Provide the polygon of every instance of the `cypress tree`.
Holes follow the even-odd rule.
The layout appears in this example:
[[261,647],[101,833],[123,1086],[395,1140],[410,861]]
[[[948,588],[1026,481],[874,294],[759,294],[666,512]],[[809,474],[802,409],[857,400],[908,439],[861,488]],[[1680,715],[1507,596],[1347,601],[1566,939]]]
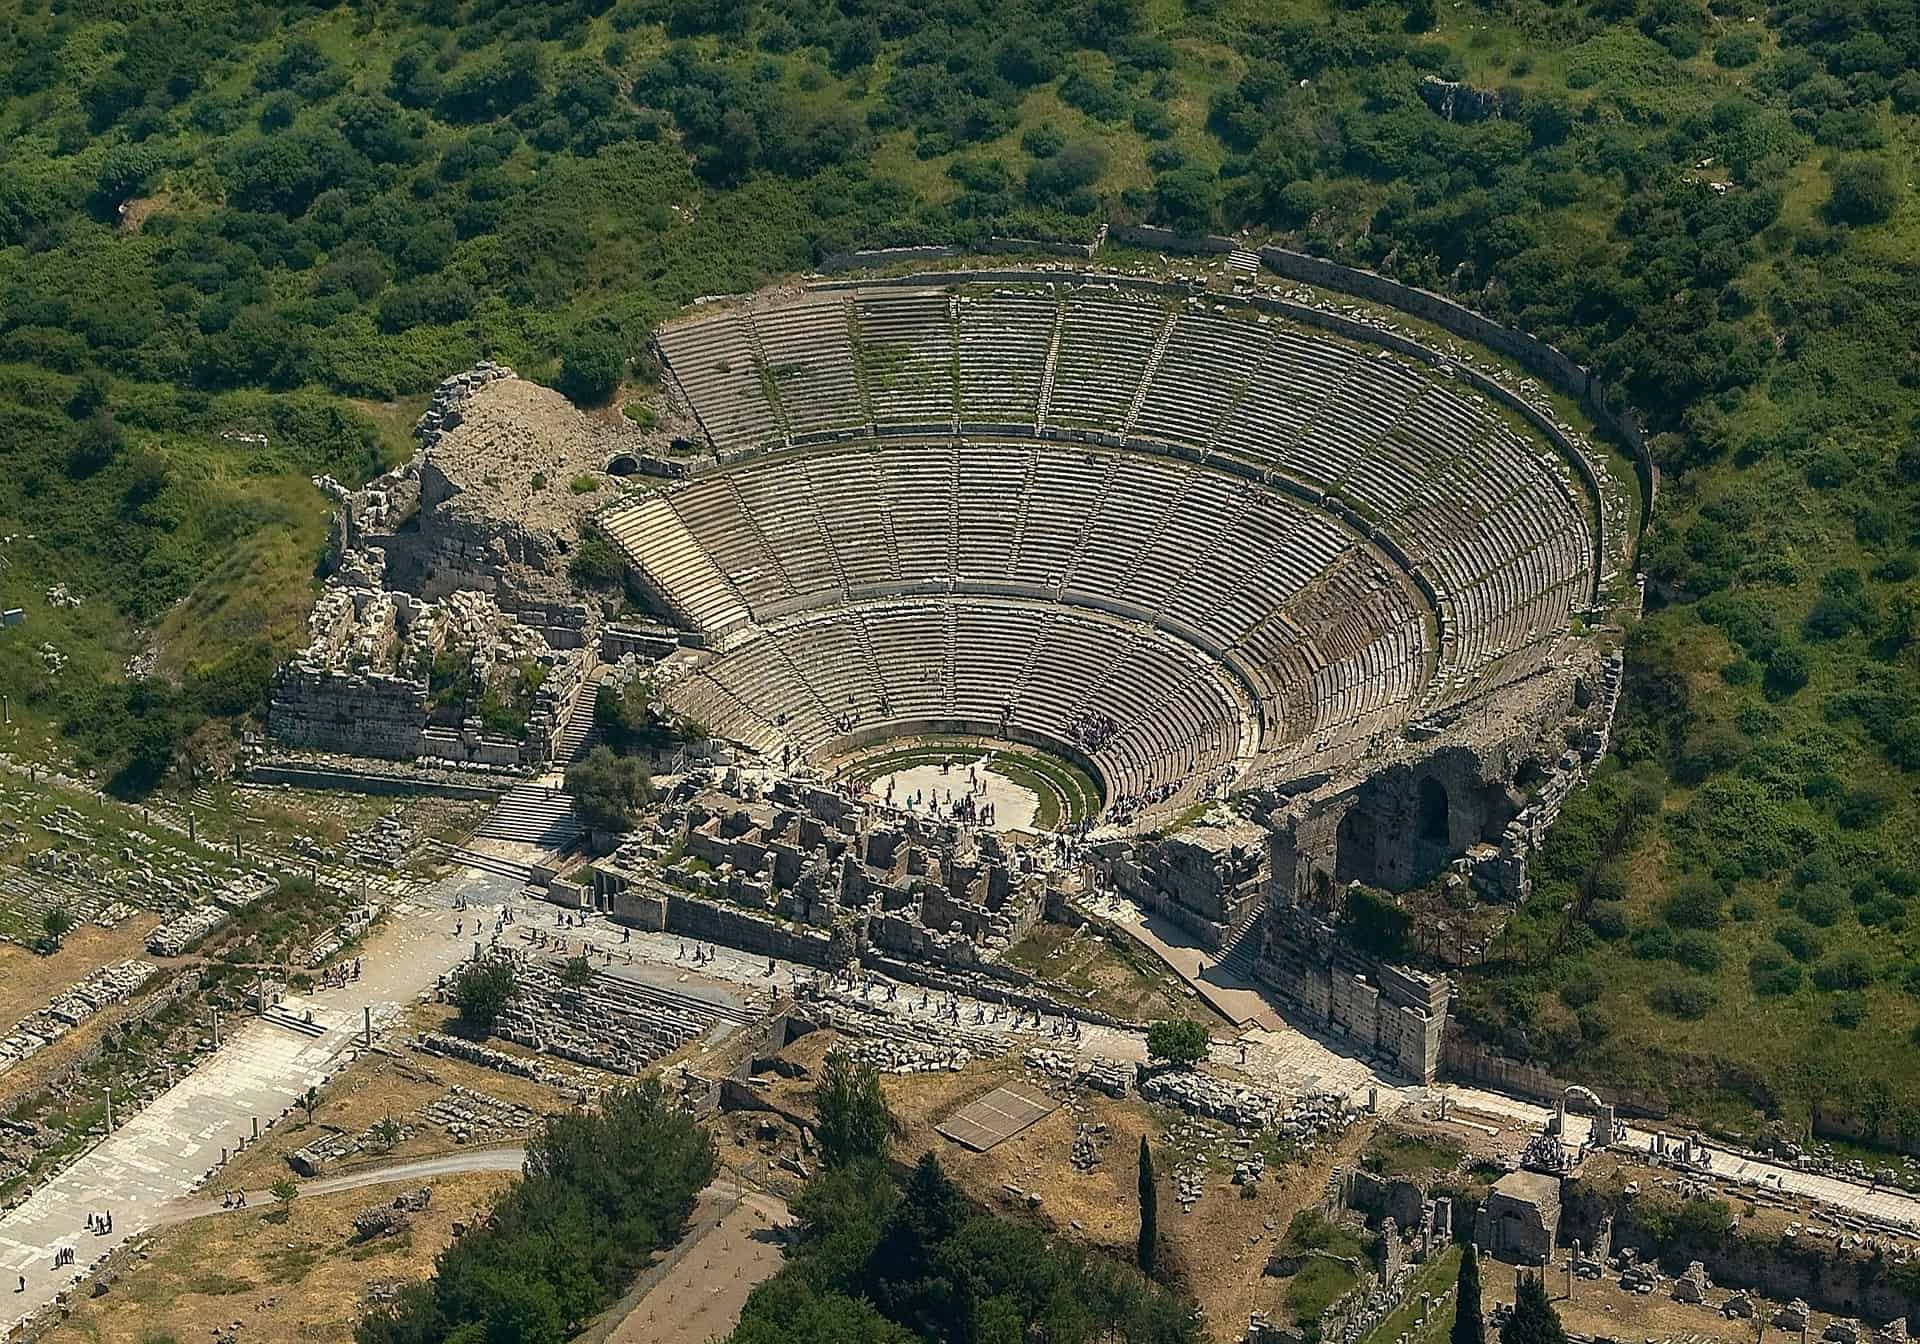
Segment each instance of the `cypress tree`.
[[1455,1314],[1450,1334],[1450,1344],[1485,1344],[1484,1319],[1481,1306],[1480,1279],[1476,1248],[1470,1240],[1464,1243],[1457,1283]]
[[1153,1163],[1147,1138],[1143,1134],[1139,1149],[1139,1193],[1140,1225],[1137,1246],[1137,1260],[1142,1272],[1151,1274],[1154,1268],[1157,1236],[1157,1195]]
[[1517,1284],[1515,1307],[1500,1332],[1500,1344],[1567,1344],[1567,1336],[1556,1311],[1548,1298],[1541,1275],[1533,1274],[1522,1277]]

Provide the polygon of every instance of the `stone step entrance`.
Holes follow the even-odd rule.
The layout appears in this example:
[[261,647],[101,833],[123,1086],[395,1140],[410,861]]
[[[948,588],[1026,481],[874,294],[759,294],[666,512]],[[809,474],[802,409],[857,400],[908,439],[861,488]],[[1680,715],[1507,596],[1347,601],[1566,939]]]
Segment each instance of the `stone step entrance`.
[[283,1007],[273,1006],[260,1015],[266,1021],[297,1034],[316,1039],[326,1033],[326,1027],[318,1022],[310,1021]]
[[505,794],[488,817],[475,831],[476,838],[512,841],[545,849],[561,850],[569,847],[585,833],[585,827],[575,816],[571,799],[561,788],[538,784],[522,784]]

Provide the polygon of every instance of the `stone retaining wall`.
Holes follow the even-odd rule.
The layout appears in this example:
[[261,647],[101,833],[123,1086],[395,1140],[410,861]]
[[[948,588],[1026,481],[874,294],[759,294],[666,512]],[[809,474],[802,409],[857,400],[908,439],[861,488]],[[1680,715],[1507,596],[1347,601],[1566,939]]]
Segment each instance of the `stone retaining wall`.
[[[1555,1106],[1574,1083],[1555,1077],[1539,1066],[1508,1059],[1456,1032],[1449,1032],[1441,1049],[1441,1071],[1450,1078],[1547,1106]],[[1671,1109],[1664,1095],[1631,1088],[1613,1088],[1595,1084],[1580,1083],[1615,1106],[1619,1115],[1663,1120]]]

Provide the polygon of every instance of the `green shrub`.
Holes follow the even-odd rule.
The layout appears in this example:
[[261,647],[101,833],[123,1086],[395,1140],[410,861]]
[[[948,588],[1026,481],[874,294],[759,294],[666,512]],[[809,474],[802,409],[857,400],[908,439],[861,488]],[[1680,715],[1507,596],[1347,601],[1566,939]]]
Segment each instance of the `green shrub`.
[[1760,51],[1760,39],[1751,31],[1739,30],[1722,37],[1714,46],[1713,57],[1716,64],[1727,69],[1738,69],[1750,66],[1758,59]]
[[1874,979],[1872,964],[1864,953],[1856,949],[1847,949],[1830,955],[1819,962],[1813,969],[1812,979],[1819,988],[1830,991],[1865,989]]

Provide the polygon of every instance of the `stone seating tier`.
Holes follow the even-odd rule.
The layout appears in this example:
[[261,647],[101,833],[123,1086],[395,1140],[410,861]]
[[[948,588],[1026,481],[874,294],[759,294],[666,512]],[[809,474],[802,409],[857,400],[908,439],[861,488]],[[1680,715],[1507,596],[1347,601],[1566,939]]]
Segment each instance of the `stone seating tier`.
[[1595,583],[1590,500],[1571,467],[1442,372],[1264,316],[1097,284],[836,290],[718,310],[662,330],[657,340],[671,378],[718,450],[741,457],[725,470],[604,513],[599,522],[670,610],[718,642],[718,656],[674,685],[674,701],[715,730],[761,746],[814,750],[897,723],[969,721],[1065,743],[1090,713],[1113,721],[1091,757],[1115,797],[1177,788],[1212,770],[1364,751],[1370,738],[1507,684],[1519,669],[1544,667]]

